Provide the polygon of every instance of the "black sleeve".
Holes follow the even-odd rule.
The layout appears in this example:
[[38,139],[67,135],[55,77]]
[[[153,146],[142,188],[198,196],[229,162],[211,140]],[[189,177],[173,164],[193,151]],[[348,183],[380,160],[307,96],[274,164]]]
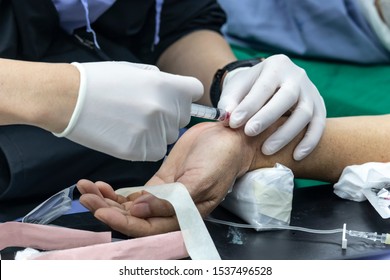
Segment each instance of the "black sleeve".
[[108,182],[115,188],[144,185],[157,171],[163,161],[153,162],[136,162],[123,160],[89,149],[64,138],[57,138],[51,133],[36,127],[21,125],[1,126],[0,133],[0,204],[6,201],[13,201],[26,199],[30,201],[36,200],[40,201],[57,192],[76,183],[79,179],[84,178],[94,181],[100,180]]
[[226,20],[226,16],[224,12],[217,2],[212,0],[199,0],[195,1],[191,0],[187,1],[181,0],[166,0],[164,2],[161,14],[161,22],[159,35],[160,39],[159,43],[156,46],[154,53],[154,57],[156,61],[161,54],[172,44],[182,37],[194,31],[203,29],[216,31],[220,33],[220,29]]

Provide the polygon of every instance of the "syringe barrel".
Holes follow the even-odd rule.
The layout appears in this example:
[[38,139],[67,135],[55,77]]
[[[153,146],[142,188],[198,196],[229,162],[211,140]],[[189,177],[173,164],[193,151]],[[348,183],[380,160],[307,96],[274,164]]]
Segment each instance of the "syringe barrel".
[[224,121],[226,119],[227,115],[226,111],[222,109],[218,108],[210,107],[202,105],[196,104],[192,104],[191,107],[191,116],[205,119],[214,120]]

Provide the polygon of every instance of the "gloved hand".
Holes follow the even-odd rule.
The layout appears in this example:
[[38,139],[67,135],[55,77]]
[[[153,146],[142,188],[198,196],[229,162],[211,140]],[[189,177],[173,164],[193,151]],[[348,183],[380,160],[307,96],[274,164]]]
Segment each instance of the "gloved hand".
[[227,73],[224,79],[221,96],[218,107],[231,112],[229,126],[235,128],[245,125],[245,135],[254,136],[262,132],[284,114],[292,112],[287,121],[272,135],[265,141],[262,147],[262,152],[267,155],[274,154],[287,144],[308,125],[308,128],[304,137],[295,149],[293,155],[295,160],[301,160],[313,151],[320,139],[325,128],[326,110],[323,100],[317,89],[307,76],[304,70],[297,66],[285,55],[275,55],[252,67],[237,68]]
[[63,132],[55,135],[59,137],[65,137],[77,143],[122,159],[137,161],[153,161],[161,159],[166,154],[167,145],[172,143],[178,138],[179,128],[183,127],[189,123],[191,103],[201,97],[203,93],[203,85],[195,78],[169,74],[159,71],[157,67],[149,65],[124,62],[97,62],[93,63],[73,63],[80,72],[80,86],[78,100],[69,124]]

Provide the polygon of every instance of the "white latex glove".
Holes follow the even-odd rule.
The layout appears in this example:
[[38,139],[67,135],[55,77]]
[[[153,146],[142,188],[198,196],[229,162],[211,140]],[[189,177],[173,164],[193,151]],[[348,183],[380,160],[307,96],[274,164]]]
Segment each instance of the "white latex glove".
[[323,100],[317,89],[307,76],[305,71],[296,65],[286,55],[275,55],[252,67],[238,68],[226,74],[223,83],[222,92],[218,107],[222,108],[231,113],[229,126],[235,128],[245,125],[245,135],[254,136],[260,133],[286,113],[292,112],[287,121],[265,141],[262,147],[262,152],[267,155],[274,154],[287,144],[308,125],[308,128],[304,137],[295,149],[293,155],[295,160],[301,160],[313,151],[322,136],[325,127],[326,111]]
[[159,71],[157,67],[149,65],[124,62],[96,62],[94,63],[73,63],[80,72],[80,85],[79,94],[76,106],[67,128],[61,133],[55,135],[59,137],[65,137],[77,143],[122,159],[137,161],[155,161],[161,159],[166,154],[167,145],[172,143],[178,138],[179,128],[183,127],[189,123],[191,103],[201,97],[203,93],[203,85],[195,78],[169,74]]

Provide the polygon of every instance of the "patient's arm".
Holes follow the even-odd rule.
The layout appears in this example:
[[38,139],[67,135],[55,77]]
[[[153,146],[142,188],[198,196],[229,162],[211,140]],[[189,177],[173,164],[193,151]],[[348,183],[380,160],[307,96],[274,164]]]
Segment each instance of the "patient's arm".
[[[286,147],[275,155],[271,156],[265,156],[260,152],[262,143],[272,131],[271,128],[258,137],[246,137],[241,130],[234,130],[225,127],[220,123],[204,123],[194,126],[183,135],[176,144],[158,172],[149,180],[148,185],[176,182],[184,183],[203,217],[209,214],[221,201],[236,179],[251,170],[264,167],[271,167],[278,162],[292,169],[296,177],[316,179],[333,182],[337,180],[345,166],[372,161],[390,161],[390,152],[387,145],[390,134],[390,116],[379,116],[377,117],[358,117],[329,119],[322,139],[315,151],[302,161],[297,162],[292,159],[292,151],[302,135],[298,137]],[[115,229],[130,236],[141,236],[174,230],[178,228],[173,209],[170,204],[146,193],[138,193],[126,198],[116,195],[110,186],[101,182],[95,183],[83,180],[77,184],[82,194],[80,201],[89,209],[94,212],[96,217]]]
[[380,116],[369,116],[353,117],[331,118],[327,120],[326,129],[319,145],[311,155],[301,162],[294,161],[290,155],[295,145],[299,141],[297,139],[278,154],[274,156],[264,156],[258,152],[251,167],[253,169],[265,166],[271,166],[277,162],[281,163],[292,169],[296,178],[306,178],[332,182],[336,182],[341,174],[342,171],[347,165],[360,164],[373,161],[380,162],[385,162],[390,161],[390,149],[388,149],[388,145],[390,138],[390,115],[384,115]]
[[[248,170],[253,158],[252,146],[246,143],[246,139],[240,131],[231,130],[218,123],[204,123],[191,128],[180,138],[159,170],[146,185],[156,185],[165,183],[180,182],[186,186],[201,214],[206,215],[217,206],[237,177],[242,175]],[[171,204],[147,194],[142,195],[136,194],[127,198],[116,195],[110,186],[102,182],[93,183],[89,181],[83,180],[78,183],[78,187],[81,193],[80,202],[93,212],[97,218],[106,223],[114,229],[131,236],[140,236],[159,233],[179,228],[178,227]]]

